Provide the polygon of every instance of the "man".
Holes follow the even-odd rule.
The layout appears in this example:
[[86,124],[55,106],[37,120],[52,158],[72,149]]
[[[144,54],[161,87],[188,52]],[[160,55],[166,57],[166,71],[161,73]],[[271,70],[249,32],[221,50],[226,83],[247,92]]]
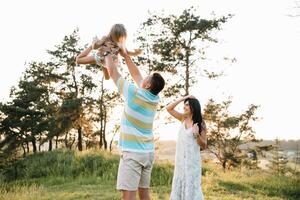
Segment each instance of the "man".
[[121,122],[121,131],[119,141],[119,147],[122,153],[119,165],[117,184],[117,189],[122,191],[122,198],[125,200],[135,200],[137,190],[141,200],[149,200],[150,198],[149,190],[150,184],[150,180],[154,157],[153,123],[156,111],[157,104],[159,103],[158,93],[164,88],[165,82],[162,76],[158,73],[154,73],[143,79],[142,75],[137,67],[126,53],[121,52],[130,73],[137,86],[126,81],[120,74],[117,67],[119,64],[119,60],[114,61],[110,55],[105,57],[105,61],[110,75],[116,85],[117,85],[119,93],[123,95],[125,102],[124,110]]

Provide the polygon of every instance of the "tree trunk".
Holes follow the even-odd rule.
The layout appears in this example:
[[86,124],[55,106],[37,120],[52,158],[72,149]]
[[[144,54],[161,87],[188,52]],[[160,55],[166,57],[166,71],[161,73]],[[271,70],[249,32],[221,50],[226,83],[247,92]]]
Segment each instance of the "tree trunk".
[[103,130],[103,134],[102,132],[103,135],[104,149],[107,150],[107,146],[106,135],[105,136],[106,130],[106,121],[107,115],[106,111],[107,107],[106,109],[105,107],[104,112],[103,127],[104,127]]
[[225,173],[226,169],[226,161],[223,161],[222,164],[223,170]]
[[104,80],[102,76],[101,83],[101,90],[100,105],[100,128],[99,137],[100,135],[99,148],[101,149],[103,145],[104,141],[103,140],[103,119],[104,118],[103,114],[104,116],[103,109],[104,111],[103,106],[104,91],[103,84],[103,80]]
[[26,147],[25,149],[24,144],[21,145],[21,146],[23,150],[23,157],[27,156],[26,155]]
[[65,136],[64,141],[66,149],[67,148],[69,148],[68,143],[67,137],[68,133],[66,133]]
[[41,152],[41,145],[42,147],[41,141],[41,139],[42,141],[41,136],[38,141],[38,151]]
[[185,74],[186,72],[185,76],[186,74],[185,85],[185,95],[188,95],[189,93],[189,77],[190,79],[189,72],[189,54],[188,56],[189,52],[185,53],[187,54],[186,59],[186,70]]
[[36,153],[37,149],[36,142],[36,140],[33,136],[32,142],[31,140],[33,148],[33,153]]
[[48,151],[52,151],[52,139],[49,139],[49,146]]
[[72,141],[73,142],[70,142],[69,147],[70,151],[72,149],[73,145],[75,142],[75,137]]
[[114,133],[110,142],[109,149],[111,153],[112,149],[113,140],[117,132],[118,131],[114,132]]
[[100,139],[99,144],[99,149],[101,149],[103,145],[103,134],[102,136],[103,128],[103,119],[102,106],[102,102],[99,103],[101,103],[100,108],[100,126],[99,135]]
[[58,149],[58,136],[56,136],[55,143],[55,149]]
[[82,151],[82,127],[79,127],[78,130],[78,150],[81,151]]
[[27,152],[28,154],[30,150],[28,141],[26,141],[26,146]]

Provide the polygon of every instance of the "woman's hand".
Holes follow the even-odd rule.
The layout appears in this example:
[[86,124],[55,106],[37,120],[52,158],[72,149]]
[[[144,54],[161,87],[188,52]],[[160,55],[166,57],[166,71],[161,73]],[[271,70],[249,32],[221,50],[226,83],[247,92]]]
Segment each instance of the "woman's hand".
[[192,132],[195,138],[199,137],[199,128],[198,123],[195,123],[192,128]]
[[182,98],[186,99],[191,98],[191,99],[195,99],[196,98],[192,95],[187,95]]
[[198,144],[201,148],[203,150],[207,148],[207,130],[206,125],[204,121],[202,121],[201,128],[201,133],[197,135],[199,135],[199,137],[197,137],[197,142]]

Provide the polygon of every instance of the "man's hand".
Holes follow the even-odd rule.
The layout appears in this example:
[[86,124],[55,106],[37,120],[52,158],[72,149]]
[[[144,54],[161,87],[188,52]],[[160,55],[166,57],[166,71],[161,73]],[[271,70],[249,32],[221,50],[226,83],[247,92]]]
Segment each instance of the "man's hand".
[[140,72],[135,63],[131,60],[130,54],[131,53],[127,51],[125,52],[121,50],[120,52],[119,52],[122,57],[124,57],[125,61],[125,62],[132,77],[135,83],[140,87],[141,87],[141,83],[143,79],[143,78]]
[[126,53],[129,51],[125,51],[122,49],[120,49],[120,52],[119,52],[122,57],[127,58],[125,57],[130,56]]

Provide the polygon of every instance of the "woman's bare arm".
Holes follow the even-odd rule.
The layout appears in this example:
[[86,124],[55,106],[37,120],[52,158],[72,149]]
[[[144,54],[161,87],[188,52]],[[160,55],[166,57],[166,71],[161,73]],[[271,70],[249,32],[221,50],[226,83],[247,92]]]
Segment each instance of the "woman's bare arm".
[[203,120],[201,127],[202,126],[201,134],[200,134],[198,138],[197,136],[197,141],[198,145],[202,148],[200,149],[206,149],[207,147],[207,134],[206,136],[207,130],[206,125],[204,121]]
[[184,120],[183,119],[183,114],[175,110],[175,108],[180,102],[184,101],[187,97],[182,97],[175,100],[175,101],[167,105],[166,108],[169,114],[171,115],[180,121]]

